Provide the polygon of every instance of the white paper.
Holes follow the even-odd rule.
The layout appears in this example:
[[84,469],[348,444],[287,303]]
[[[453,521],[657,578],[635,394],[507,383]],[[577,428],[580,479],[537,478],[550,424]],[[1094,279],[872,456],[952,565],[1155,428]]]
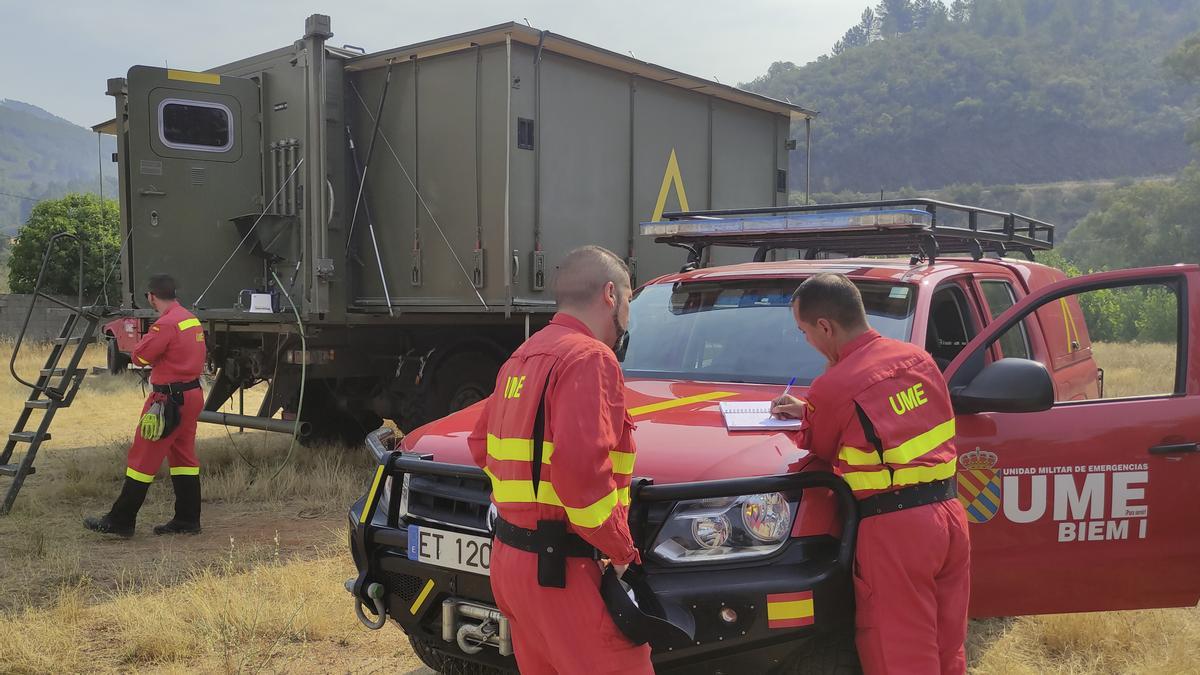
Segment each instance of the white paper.
[[780,419],[770,416],[771,401],[741,401],[739,402],[720,402],[719,404],[727,429],[731,431],[741,430],[802,429],[804,425],[803,419]]

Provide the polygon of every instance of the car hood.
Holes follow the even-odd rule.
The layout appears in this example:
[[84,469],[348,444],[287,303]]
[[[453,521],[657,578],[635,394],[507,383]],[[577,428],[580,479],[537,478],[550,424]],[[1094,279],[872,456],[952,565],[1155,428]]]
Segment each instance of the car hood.
[[[634,433],[637,449],[636,476],[651,478],[658,484],[776,474],[800,470],[812,459],[811,453],[798,446],[800,433],[786,431],[732,432],[726,430],[717,401],[768,401],[781,393],[780,386],[648,379],[631,379],[626,381],[626,402],[636,427]],[[431,455],[438,461],[461,464],[472,464],[466,440],[483,409],[481,403],[419,428],[404,438],[402,447],[407,451]],[[798,394],[804,390],[798,387],[792,390]]]

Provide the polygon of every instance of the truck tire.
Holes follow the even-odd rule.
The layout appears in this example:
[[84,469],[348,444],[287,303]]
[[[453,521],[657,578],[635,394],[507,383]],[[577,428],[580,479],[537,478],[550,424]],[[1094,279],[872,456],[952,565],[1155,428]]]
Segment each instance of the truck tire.
[[516,671],[498,669],[465,660],[437,648],[433,642],[409,635],[409,640],[414,653],[429,668],[444,675],[510,675]]
[[855,646],[853,628],[833,633],[818,635],[810,639],[783,664],[776,671],[777,675],[860,675],[862,671]]
[[441,364],[433,375],[434,379],[431,384],[431,394],[426,411],[427,421],[440,418],[485,399],[491,392],[494,387],[496,376],[501,364],[496,358],[480,352],[463,352],[449,357]]
[[107,356],[106,359],[106,367],[109,374],[118,375],[126,371],[131,361],[129,356],[121,352],[114,336],[108,332],[106,343]]

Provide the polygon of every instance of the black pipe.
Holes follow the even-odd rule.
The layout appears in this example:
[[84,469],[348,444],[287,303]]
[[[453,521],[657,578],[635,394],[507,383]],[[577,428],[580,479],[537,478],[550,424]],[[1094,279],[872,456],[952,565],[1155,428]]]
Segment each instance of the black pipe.
[[296,431],[299,437],[307,437],[311,432],[311,425],[308,421],[292,420],[285,420],[211,411],[202,411],[199,417],[200,422],[222,425],[231,427],[236,426],[250,429],[290,434]]

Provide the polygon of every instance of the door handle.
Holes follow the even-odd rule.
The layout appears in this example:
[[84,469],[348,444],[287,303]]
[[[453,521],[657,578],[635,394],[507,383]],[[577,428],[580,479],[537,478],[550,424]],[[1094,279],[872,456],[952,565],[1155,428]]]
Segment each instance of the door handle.
[[164,196],[167,194],[166,192],[151,188],[144,188],[139,191],[139,195],[146,196]]
[[1153,455],[1174,454],[1191,453],[1200,451],[1200,443],[1194,442],[1188,443],[1168,444],[1156,446],[1149,448],[1149,453]]

